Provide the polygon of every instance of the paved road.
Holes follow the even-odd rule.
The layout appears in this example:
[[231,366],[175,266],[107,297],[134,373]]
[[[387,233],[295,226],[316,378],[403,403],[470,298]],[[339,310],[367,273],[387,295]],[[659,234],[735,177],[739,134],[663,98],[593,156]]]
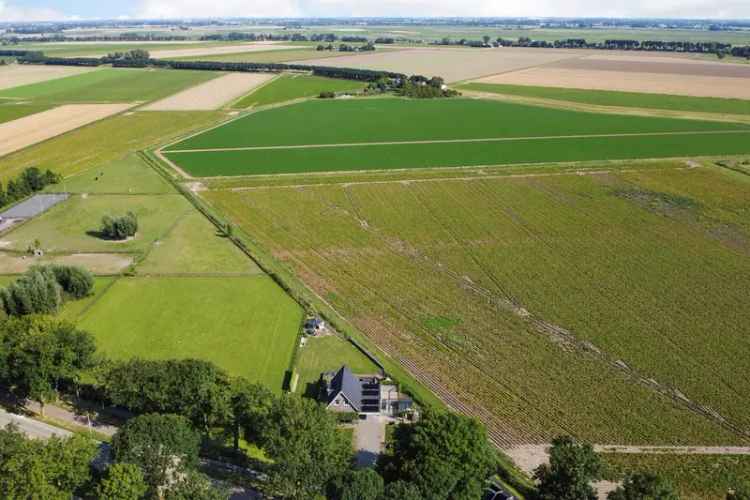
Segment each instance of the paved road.
[[9,413],[4,410],[0,409],[0,427],[4,427],[12,422],[18,425],[19,429],[29,437],[37,439],[47,439],[53,436],[66,437],[71,435],[72,433],[66,430],[62,429],[22,416]]
[[374,466],[379,456],[382,452],[385,441],[385,430],[386,422],[384,418],[374,415],[369,415],[366,419],[357,421],[355,428],[356,458],[358,467],[370,467]]

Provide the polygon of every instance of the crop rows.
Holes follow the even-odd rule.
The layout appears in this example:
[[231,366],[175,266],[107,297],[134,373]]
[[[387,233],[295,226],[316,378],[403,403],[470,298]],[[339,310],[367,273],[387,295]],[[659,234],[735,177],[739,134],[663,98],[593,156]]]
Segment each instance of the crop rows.
[[[735,349],[746,349],[733,323],[742,312],[730,312],[746,279],[729,274],[745,266],[728,241],[712,239],[711,230],[693,221],[650,212],[632,201],[615,197],[613,185],[632,185],[636,180],[613,174],[598,180],[575,177],[331,186],[234,192],[207,192],[207,198],[279,257],[364,332],[452,405],[487,421],[496,442],[504,446],[546,440],[556,433],[569,432],[602,443],[727,443],[744,439],[675,404],[599,359],[538,330],[523,314],[524,307],[536,316],[566,328],[583,341],[667,385],[674,386],[743,428],[750,427],[736,394],[750,395],[746,382],[728,379],[727,355],[717,351],[718,337],[702,327],[716,315],[729,315],[722,324],[724,343],[729,338]],[[651,178],[683,175],[682,183],[695,187],[709,180],[739,199],[743,188],[724,184],[714,171],[660,171]],[[691,281],[705,288],[699,296],[689,290]],[[686,373],[698,369],[703,379],[698,384]],[[711,293],[723,295],[715,300],[700,299]],[[643,328],[656,318],[657,330]],[[725,286],[711,285],[718,274]],[[700,301],[703,309],[686,311]],[[696,271],[685,273],[682,266],[692,266]]]

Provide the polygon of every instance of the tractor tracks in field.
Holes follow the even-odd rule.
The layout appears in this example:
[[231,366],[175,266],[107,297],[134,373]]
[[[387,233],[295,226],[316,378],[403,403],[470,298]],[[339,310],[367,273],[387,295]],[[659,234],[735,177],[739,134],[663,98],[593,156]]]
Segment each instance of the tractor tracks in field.
[[[498,309],[509,313],[525,321],[533,332],[543,336],[562,349],[576,352],[596,359],[622,375],[627,379],[643,386],[691,412],[708,420],[744,439],[750,439],[750,431],[735,423],[714,409],[691,399],[678,388],[661,382],[638,371],[624,360],[611,355],[590,342],[578,339],[573,332],[559,325],[546,321],[529,311],[511,297],[494,275],[479,260],[475,255],[471,254],[472,261],[479,267],[498,288],[499,294],[477,284],[467,276],[460,274],[403,240],[383,234],[376,228],[372,228],[358,209],[348,192],[347,197],[355,213],[349,214],[356,218],[362,228],[376,235],[393,251],[411,260],[426,264],[434,271],[448,277],[460,287],[482,297]],[[451,407],[476,416],[487,422],[497,421],[486,409],[478,407],[473,409],[458,399],[431,376],[412,362],[396,356],[399,361],[442,398]],[[493,442],[503,449],[518,443],[518,441],[501,432],[496,428],[490,432]],[[455,242],[461,243],[449,229],[440,223],[443,229]],[[471,361],[465,360],[481,372],[482,367]],[[515,394],[520,400],[524,399],[522,394]],[[563,422],[558,422],[559,427],[564,427]],[[502,381],[491,378],[502,385]]]

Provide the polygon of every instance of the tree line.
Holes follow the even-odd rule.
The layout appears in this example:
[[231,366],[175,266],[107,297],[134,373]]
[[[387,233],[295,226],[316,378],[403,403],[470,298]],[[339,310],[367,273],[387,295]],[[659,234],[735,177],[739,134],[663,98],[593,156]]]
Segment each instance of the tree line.
[[92,274],[87,270],[81,267],[52,264],[53,265],[33,266],[17,279],[5,288],[0,289],[0,305],[6,316],[22,316],[34,314],[55,314],[67,300],[79,300],[91,294],[94,286],[94,280]]
[[22,200],[27,197],[44,189],[48,186],[59,183],[63,179],[60,175],[55,173],[50,170],[43,172],[36,167],[28,167],[21,172],[17,177],[8,181],[7,188],[4,188],[0,182],[0,208],[10,205]]

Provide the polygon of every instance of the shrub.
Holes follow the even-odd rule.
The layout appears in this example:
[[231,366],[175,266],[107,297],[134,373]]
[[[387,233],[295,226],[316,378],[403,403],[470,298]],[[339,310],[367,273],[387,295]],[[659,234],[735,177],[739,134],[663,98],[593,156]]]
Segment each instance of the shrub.
[[323,99],[327,99],[334,98],[336,97],[335,93],[330,91],[323,91],[321,92],[320,93],[319,98]]
[[119,240],[123,240],[129,237],[135,236],[138,229],[138,223],[136,215],[129,211],[126,215],[118,217],[106,216],[103,217],[102,222],[101,234],[108,239]]
[[61,287],[63,291],[75,299],[80,299],[91,294],[94,284],[94,279],[92,274],[86,269],[76,266],[72,266],[52,265],[51,269],[55,276],[56,280]]

